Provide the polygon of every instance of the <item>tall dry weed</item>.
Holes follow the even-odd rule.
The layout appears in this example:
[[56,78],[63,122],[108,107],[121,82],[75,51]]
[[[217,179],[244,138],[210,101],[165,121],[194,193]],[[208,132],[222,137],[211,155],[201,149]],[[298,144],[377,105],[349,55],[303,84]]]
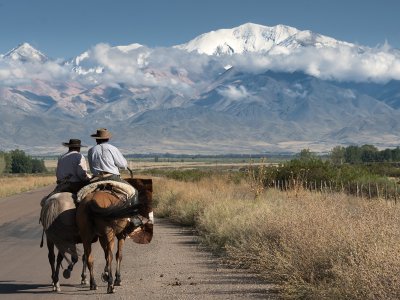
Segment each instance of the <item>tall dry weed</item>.
[[222,178],[209,178],[196,183],[185,183],[169,180],[162,180],[156,184],[155,197],[157,201],[156,213],[160,216],[167,216],[183,224],[196,226],[203,242],[210,246],[213,250],[225,252],[231,264],[253,270],[269,281],[279,282],[282,287],[282,295],[287,298],[320,299],[400,299],[400,207],[390,202],[376,200],[370,201],[358,199],[342,194],[329,194],[311,193],[305,190],[282,192],[272,189],[262,192],[254,199],[254,193],[246,182],[234,184]]
[[4,197],[15,194],[27,191],[44,186],[52,184],[55,184],[56,180],[55,176],[32,176],[28,175],[26,176],[18,176],[0,177],[0,197]]

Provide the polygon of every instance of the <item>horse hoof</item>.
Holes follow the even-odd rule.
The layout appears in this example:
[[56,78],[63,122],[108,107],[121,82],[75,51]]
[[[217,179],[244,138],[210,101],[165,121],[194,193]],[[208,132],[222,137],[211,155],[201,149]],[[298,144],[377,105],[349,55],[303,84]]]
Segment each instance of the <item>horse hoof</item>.
[[121,286],[121,281],[114,281],[114,286]]
[[58,292],[56,293],[61,292],[60,284],[58,282],[54,287],[53,291],[54,291]]
[[84,286],[88,285],[88,281],[85,279],[86,280],[81,280],[81,285],[85,285]]
[[67,269],[66,268],[63,272],[63,277],[66,279],[70,278],[71,275],[71,271]]
[[108,286],[107,291],[108,294],[114,293],[114,287],[112,286]]
[[101,279],[102,277],[103,282],[108,282],[109,278],[109,277],[108,273],[104,272],[106,273],[102,273]]
[[91,285],[90,288],[90,290],[97,290],[97,285]]

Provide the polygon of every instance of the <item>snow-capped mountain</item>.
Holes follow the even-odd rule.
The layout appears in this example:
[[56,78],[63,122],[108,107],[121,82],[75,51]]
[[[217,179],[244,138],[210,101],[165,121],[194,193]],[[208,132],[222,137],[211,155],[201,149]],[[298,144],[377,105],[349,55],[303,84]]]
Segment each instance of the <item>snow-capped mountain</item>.
[[210,55],[242,54],[248,52],[262,52],[291,50],[301,47],[314,47],[318,48],[327,47],[336,47],[340,46],[355,47],[350,43],[339,41],[329,37],[314,33],[308,30],[302,31],[292,27],[283,25],[279,25],[271,27],[251,23],[247,23],[238,27],[230,29],[222,29],[203,34],[185,44],[174,46],[177,48],[186,50],[191,52],[193,51]]
[[248,23],[235,28],[218,30],[200,35],[187,43],[168,48],[151,48],[135,43],[123,46],[97,45],[63,63],[51,59],[25,42],[1,57],[0,72],[0,151],[18,148],[34,153],[58,153],[62,151],[61,142],[74,137],[82,139],[85,144],[91,144],[90,134],[98,127],[108,127],[113,133],[113,142],[122,148],[123,152],[218,153],[250,153],[296,151],[306,148],[316,151],[328,151],[338,144],[361,144],[370,143],[380,147],[395,147],[400,137],[400,75],[397,67],[400,63],[400,50],[387,47],[373,49],[338,40],[315,33],[283,25],[271,27]]
[[33,47],[28,43],[22,43],[15,48],[6,53],[3,57],[3,58],[22,62],[31,62],[42,63],[47,62],[49,58],[38,50]]

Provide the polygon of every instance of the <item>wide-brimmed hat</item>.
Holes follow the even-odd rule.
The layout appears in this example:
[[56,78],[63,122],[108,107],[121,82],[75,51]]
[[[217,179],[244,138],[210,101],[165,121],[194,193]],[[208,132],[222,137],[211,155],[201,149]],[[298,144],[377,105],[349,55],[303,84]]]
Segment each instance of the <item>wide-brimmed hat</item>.
[[98,128],[96,133],[91,135],[91,137],[93,137],[97,139],[107,139],[111,138],[112,135],[111,134],[106,128],[100,128],[99,130]]
[[68,143],[62,143],[63,146],[70,147],[74,147],[78,148],[82,147],[86,147],[88,146],[81,145],[81,140],[79,139],[70,139]]

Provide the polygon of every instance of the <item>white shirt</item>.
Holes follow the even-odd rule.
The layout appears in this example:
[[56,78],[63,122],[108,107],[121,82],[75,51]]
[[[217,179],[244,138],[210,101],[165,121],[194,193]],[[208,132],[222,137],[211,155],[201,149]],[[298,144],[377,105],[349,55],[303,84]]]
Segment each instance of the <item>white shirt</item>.
[[83,155],[76,151],[72,151],[64,154],[58,159],[56,174],[57,180],[62,180],[69,176],[71,177],[67,180],[71,182],[76,182],[85,181],[90,179],[90,177],[87,173],[87,166],[86,161]]
[[88,160],[90,169],[94,176],[99,175],[103,172],[112,173],[110,174],[120,175],[119,168],[127,169],[127,162],[120,151],[114,146],[108,143],[103,143],[95,146],[89,149],[88,154]]

